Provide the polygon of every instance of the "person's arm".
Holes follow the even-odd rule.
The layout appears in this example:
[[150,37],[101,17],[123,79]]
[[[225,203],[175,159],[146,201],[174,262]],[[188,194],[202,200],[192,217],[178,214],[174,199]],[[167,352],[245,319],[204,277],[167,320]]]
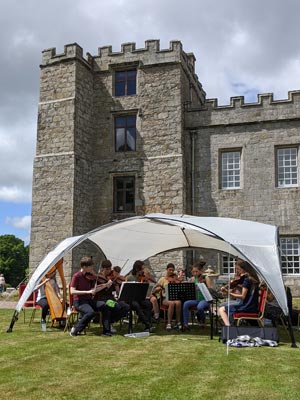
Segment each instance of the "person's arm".
[[248,292],[248,288],[247,287],[243,287],[241,293],[236,293],[230,292],[230,296],[233,296],[231,297],[235,298],[243,300],[245,299]]
[[48,278],[46,279],[35,287],[34,291],[38,290],[39,289],[44,285],[46,284],[46,282],[50,281],[50,278]]
[[81,295],[90,294],[94,295],[95,293],[95,289],[85,290],[79,290],[72,286],[71,285],[70,290],[71,295],[79,295],[79,296]]

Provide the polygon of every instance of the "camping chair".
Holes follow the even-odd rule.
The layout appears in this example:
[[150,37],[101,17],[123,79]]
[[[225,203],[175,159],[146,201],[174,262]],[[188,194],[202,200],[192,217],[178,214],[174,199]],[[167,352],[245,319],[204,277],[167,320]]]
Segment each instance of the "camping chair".
[[36,309],[37,310],[41,310],[42,308],[39,304],[38,305],[36,301],[37,299],[37,292],[35,292],[37,291],[33,292],[33,308],[30,319],[29,325],[29,327],[34,320],[35,316]]
[[[24,304],[22,309],[24,314],[24,324],[25,322],[25,309],[28,308],[33,308],[34,306],[34,293],[32,293]],[[19,286],[19,290],[18,295],[19,293],[19,300],[22,295],[27,285],[28,284],[22,283]]]
[[258,313],[244,313],[242,312],[233,314],[233,318],[236,325],[239,326],[241,321],[245,320],[254,321],[252,320],[257,321],[258,325],[261,327],[265,326],[264,325],[264,313],[267,297],[267,293],[268,291],[265,287],[260,294],[260,299],[259,304]]

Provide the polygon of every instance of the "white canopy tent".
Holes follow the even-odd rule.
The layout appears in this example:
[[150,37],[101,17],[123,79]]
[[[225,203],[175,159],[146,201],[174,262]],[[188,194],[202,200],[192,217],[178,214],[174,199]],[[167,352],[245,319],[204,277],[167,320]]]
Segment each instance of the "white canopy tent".
[[155,255],[172,250],[198,248],[205,248],[228,253],[234,256],[238,256],[248,261],[260,275],[274,294],[285,315],[288,315],[286,294],[282,278],[280,261],[278,249],[278,230],[275,226],[249,221],[236,219],[213,217],[200,217],[185,215],[150,214],[143,216],[129,218],[100,227],[83,235],[68,238],[58,244],[42,261],[33,274],[15,309],[15,317],[20,312],[24,304],[41,279],[53,265],[69,251],[84,241],[89,240],[94,243],[113,264],[121,266],[123,275],[131,270],[134,261],[138,259],[144,260]]

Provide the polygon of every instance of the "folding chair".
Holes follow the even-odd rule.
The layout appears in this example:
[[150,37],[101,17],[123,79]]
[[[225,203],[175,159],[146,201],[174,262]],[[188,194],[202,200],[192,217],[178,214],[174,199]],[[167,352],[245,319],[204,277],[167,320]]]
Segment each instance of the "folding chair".
[[[34,293],[32,293],[24,304],[22,309],[24,314],[24,324],[25,322],[25,312],[26,308],[33,308],[34,306]],[[19,293],[19,300],[22,295],[27,285],[28,284],[22,283],[19,286],[19,290],[18,295]]]
[[252,320],[257,321],[258,325],[261,327],[265,326],[264,325],[264,314],[267,297],[267,292],[269,291],[265,288],[261,291],[260,299],[258,313],[244,313],[242,312],[233,314],[233,318],[235,323],[235,325],[239,326],[241,321],[246,320]]
[[36,310],[40,310],[43,308],[38,304],[36,303],[37,297],[37,292],[33,292],[33,309],[32,311],[30,320],[29,325],[29,327],[34,320],[35,316],[35,314]]

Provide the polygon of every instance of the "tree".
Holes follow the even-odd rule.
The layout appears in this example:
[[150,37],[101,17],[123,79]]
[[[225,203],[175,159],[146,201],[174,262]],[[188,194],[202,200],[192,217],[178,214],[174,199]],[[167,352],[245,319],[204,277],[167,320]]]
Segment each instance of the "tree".
[[24,242],[20,239],[12,235],[2,235],[0,238],[0,273],[3,273],[7,284],[8,284],[16,288],[20,282],[24,280],[28,266],[29,262],[29,246],[24,246]]

